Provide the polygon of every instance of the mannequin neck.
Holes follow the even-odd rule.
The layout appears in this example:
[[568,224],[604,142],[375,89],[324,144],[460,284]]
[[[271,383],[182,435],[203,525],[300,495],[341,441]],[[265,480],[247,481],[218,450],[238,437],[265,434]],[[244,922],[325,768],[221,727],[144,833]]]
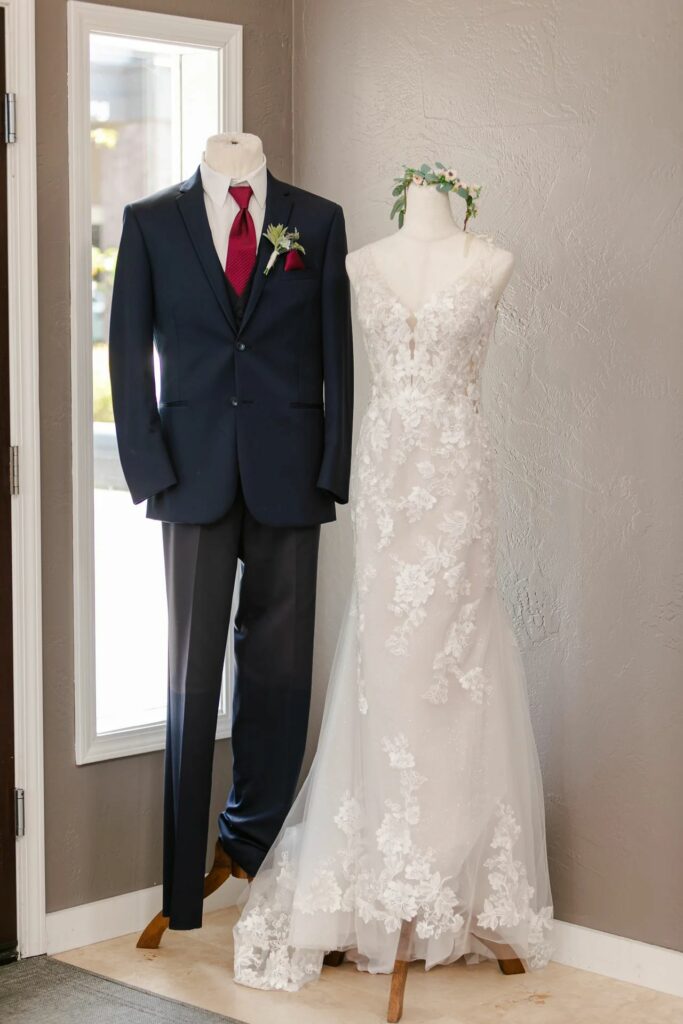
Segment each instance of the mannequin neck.
[[264,158],[262,142],[257,136],[245,133],[236,132],[211,136],[207,141],[203,157],[208,166],[219,173],[237,182],[244,180],[250,174],[263,164]]
[[447,193],[439,192],[432,186],[422,186],[410,184],[406,196],[406,209],[402,231],[406,236],[422,241],[436,241],[462,232],[453,218]]

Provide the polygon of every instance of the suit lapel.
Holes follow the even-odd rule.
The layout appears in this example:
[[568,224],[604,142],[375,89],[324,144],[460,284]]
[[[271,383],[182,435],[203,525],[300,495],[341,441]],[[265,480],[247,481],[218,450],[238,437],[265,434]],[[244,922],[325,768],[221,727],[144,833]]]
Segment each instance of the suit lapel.
[[200,168],[190,179],[181,184],[177,199],[178,207],[200,262],[218,302],[233,332],[237,334],[237,326],[227,293],[224,271],[216,252],[206,212]]
[[282,224],[289,227],[288,222],[292,206],[291,194],[287,185],[281,182],[268,172],[268,179],[263,232],[258,245],[256,265],[246,306],[239,331],[243,331],[257,304],[268,281],[268,277],[264,273],[267,263],[272,251],[271,243],[265,238],[265,231],[270,224]]

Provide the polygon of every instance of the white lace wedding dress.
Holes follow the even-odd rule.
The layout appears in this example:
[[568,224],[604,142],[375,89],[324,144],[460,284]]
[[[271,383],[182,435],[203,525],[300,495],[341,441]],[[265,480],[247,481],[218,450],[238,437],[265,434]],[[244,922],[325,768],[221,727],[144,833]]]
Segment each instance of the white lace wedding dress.
[[253,882],[235,934],[235,979],[256,988],[295,990],[319,976],[325,951],[346,949],[362,970],[391,972],[403,924],[402,958],[425,960],[427,968],[456,960],[519,956],[529,968],[542,967],[549,959],[552,910],[548,878],[541,779],[529,715],[523,666],[495,579],[496,515],[491,442],[479,408],[479,378],[496,315],[488,258],[477,257],[453,286],[439,291],[413,315],[390,291],[369,249],[362,251],[357,303],[372,373],[372,392],[357,444],[352,490],[356,577],[331,676],[318,751],[312,768],[276,842]]

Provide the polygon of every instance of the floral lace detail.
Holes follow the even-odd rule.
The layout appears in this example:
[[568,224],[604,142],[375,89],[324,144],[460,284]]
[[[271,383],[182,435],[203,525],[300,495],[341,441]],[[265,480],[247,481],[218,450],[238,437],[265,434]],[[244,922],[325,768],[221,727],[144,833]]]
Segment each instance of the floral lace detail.
[[399,800],[386,799],[384,815],[375,835],[376,848],[381,854],[382,868],[379,872],[369,867],[371,858],[366,855],[369,839],[364,835],[361,803],[349,791],[344,794],[334,821],[346,839],[335,860],[320,866],[309,883],[301,883],[294,900],[294,909],[306,913],[354,910],[364,922],[379,921],[388,933],[396,932],[404,921],[416,921],[416,933],[422,938],[437,937],[446,931],[455,933],[463,926],[464,918],[457,912],[458,896],[434,867],[435,853],[432,848],[421,848],[414,833],[420,822],[419,790],[427,780],[416,771],[415,760],[404,734],[384,739],[381,744],[391,768],[399,774]]
[[528,883],[526,870],[522,862],[514,857],[513,849],[521,833],[512,807],[502,802],[498,805],[498,817],[490,847],[497,852],[483,863],[489,870],[488,878],[491,889],[491,896],[485,899],[483,911],[477,917],[478,924],[485,929],[496,930],[515,927],[525,921],[528,926],[528,959],[530,966],[536,968],[544,966],[551,956],[552,947],[546,935],[552,929],[552,906],[546,906],[536,913],[530,904],[535,891]]
[[478,666],[466,672],[461,672],[461,665],[465,654],[469,646],[476,627],[476,611],[478,600],[461,606],[458,616],[452,624],[443,648],[434,659],[434,681],[423,697],[435,704],[442,704],[448,701],[449,679],[452,675],[476,703],[481,703],[490,696],[491,688],[484,676],[483,670]]
[[[365,627],[365,618],[363,610],[363,599],[370,589],[371,581],[377,576],[377,569],[371,561],[362,567],[356,566],[353,610],[353,614],[356,619],[358,635],[363,634]],[[363,714],[367,714],[368,708],[367,690],[366,689],[361,645],[359,643],[357,652],[356,671],[358,702],[359,711]]]
[[[386,551],[394,568],[392,597],[387,609],[397,622],[385,639],[386,650],[398,658],[409,656],[413,637],[427,619],[432,601],[441,601],[444,593],[453,605],[453,628],[434,664],[434,674],[423,696],[432,703],[447,702],[450,678],[455,678],[475,702],[483,703],[491,692],[483,677],[460,670],[462,630],[474,631],[477,622],[462,618],[476,609],[476,600],[464,611],[461,603],[469,598],[471,583],[464,553],[477,541],[479,554],[478,575],[483,587],[495,587],[495,530],[491,448],[488,435],[478,415],[479,376],[495,317],[486,260],[480,260],[450,288],[441,290],[421,308],[418,316],[413,318],[382,281],[371,256],[367,255],[367,271],[358,292],[358,307],[373,375],[372,396],[361,427],[354,477],[353,529],[374,532],[377,553]],[[391,552],[399,523],[413,526],[415,557],[412,561]],[[359,581],[359,617],[363,625],[365,603],[376,599],[368,577]],[[367,697],[362,668],[359,664],[359,708],[367,713]],[[418,479],[411,475],[401,484],[408,458],[415,467]],[[444,318],[449,325],[448,334],[443,333]]]
[[288,852],[284,849],[279,856],[276,869],[275,884],[270,888],[267,899],[263,898],[242,917],[235,928],[234,974],[236,980],[251,987],[294,991],[319,974],[323,956],[322,952],[297,949],[289,945],[292,894],[296,889],[296,878]]
[[399,775],[399,800],[385,799],[386,812],[374,838],[382,857],[383,869],[378,872],[368,869],[361,804],[350,792],[345,793],[333,821],[346,839],[336,856],[318,867],[310,881],[295,878],[288,852],[282,849],[277,864],[276,885],[250,906],[235,928],[235,979],[252,987],[294,990],[319,971],[323,954],[290,946],[291,910],[305,914],[355,912],[364,922],[379,921],[389,935],[398,932],[403,921],[415,921],[416,934],[422,939],[437,938],[445,932],[456,934],[464,926],[464,918],[457,910],[458,896],[434,867],[435,850],[418,846],[413,832],[420,823],[418,792],[427,780],[416,771],[414,758],[404,734],[381,740],[390,765]]

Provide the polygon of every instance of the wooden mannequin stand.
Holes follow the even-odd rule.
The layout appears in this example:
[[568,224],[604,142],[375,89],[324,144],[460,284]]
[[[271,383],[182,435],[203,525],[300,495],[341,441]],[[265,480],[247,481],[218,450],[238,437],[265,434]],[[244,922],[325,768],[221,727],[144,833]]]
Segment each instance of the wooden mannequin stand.
[[[217,839],[213,864],[209,873],[205,876],[203,898],[205,899],[222,885],[231,876],[240,879],[252,880],[250,876],[230,858],[223,848],[221,842]],[[137,948],[146,949],[154,949],[158,948],[164,933],[169,925],[169,919],[160,912],[149,923],[141,934],[137,944]]]
[[[407,956],[414,927],[414,921],[403,922],[399,940],[396,959],[391,977],[391,983],[387,1013],[387,1024],[397,1024],[402,1018],[404,999],[409,963]],[[525,968],[520,959],[513,955],[497,960],[501,972],[507,976],[525,973]],[[335,951],[327,954],[323,961],[326,966],[337,967],[343,963],[345,956],[344,951]],[[488,942],[480,938],[481,942],[486,945],[495,953],[514,953],[510,947]]]
[[[415,921],[406,921],[402,926],[397,949],[397,954],[392,974],[387,1015],[387,1024],[397,1024],[401,1021],[409,963],[407,957]],[[214,892],[231,876],[251,882],[252,878],[231,859],[217,839],[213,864],[204,881],[204,899]],[[169,924],[169,919],[159,912],[148,924],[138,939],[137,948],[146,949],[157,949]],[[488,946],[495,954],[513,954],[497,960],[501,972],[507,976],[525,973],[524,965],[509,946],[488,942],[480,937],[479,941]],[[331,951],[324,957],[324,966],[339,967],[345,960],[345,951]]]

